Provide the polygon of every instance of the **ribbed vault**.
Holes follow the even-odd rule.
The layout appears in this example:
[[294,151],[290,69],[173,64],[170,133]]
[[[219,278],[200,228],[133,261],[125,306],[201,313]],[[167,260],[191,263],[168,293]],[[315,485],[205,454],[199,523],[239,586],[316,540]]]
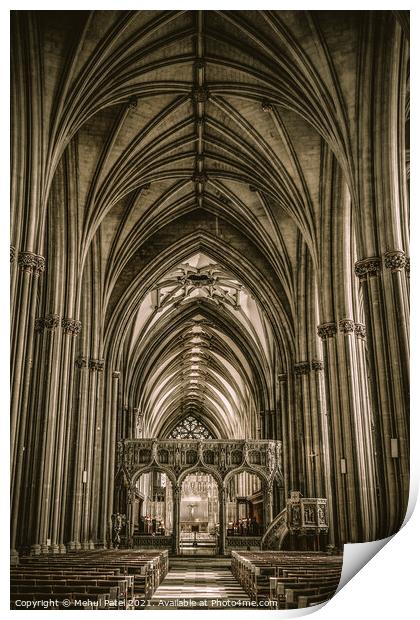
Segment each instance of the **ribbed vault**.
[[257,413],[267,405],[270,381],[270,361],[273,355],[274,338],[269,324],[258,302],[253,299],[243,284],[221,266],[204,254],[198,252],[173,269],[157,282],[141,302],[130,334],[131,342],[128,359],[133,372],[128,375],[130,397],[144,417],[144,436],[165,436],[177,420],[192,414],[206,420],[215,437],[226,438],[230,437],[241,438],[256,436]]
[[[408,297],[409,267],[408,192],[409,158],[408,13],[387,11],[16,11],[12,20],[12,233],[12,480],[12,547],[75,544],[105,541],[113,508],[116,440],[167,438],[179,422],[189,416],[203,423],[214,439],[275,439],[283,445],[284,493],[298,489],[306,497],[329,497],[331,530],[339,543],[380,538],[395,532],[403,517],[408,485]],[[64,488],[69,505],[59,504]]]

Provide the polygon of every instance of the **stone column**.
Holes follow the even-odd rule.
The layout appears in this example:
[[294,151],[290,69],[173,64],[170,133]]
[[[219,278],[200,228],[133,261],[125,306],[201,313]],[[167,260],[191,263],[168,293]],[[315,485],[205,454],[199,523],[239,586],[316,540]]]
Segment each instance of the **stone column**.
[[226,532],[226,489],[222,485],[219,489],[219,554],[223,556],[225,554]]
[[328,519],[329,527],[329,543],[335,546],[335,501],[333,495],[332,482],[332,478],[330,474],[332,470],[331,444],[332,440],[330,430],[330,419],[326,405],[324,375],[324,363],[320,360],[312,360],[311,366],[315,376],[317,407],[320,433],[319,432],[318,454],[321,473],[318,489],[317,487],[316,497],[326,497],[328,500],[328,505],[329,515]]
[[366,329],[366,337],[371,379],[372,410],[376,432],[376,450],[378,463],[379,487],[379,509],[381,520],[379,537],[386,537],[396,532],[404,519],[409,491],[409,368],[408,331],[409,323],[407,301],[407,274],[406,270],[407,260],[405,253],[399,250],[393,250],[382,257],[374,257],[356,261],[355,272],[360,282],[363,297]]
[[178,556],[180,552],[180,508],[181,490],[179,484],[174,484],[173,487],[173,553]]
[[87,428],[87,433],[85,459],[86,482],[84,490],[84,499],[82,513],[82,549],[94,549],[94,533],[91,528],[92,498],[92,494],[94,478],[93,474],[94,468],[94,455],[96,430],[97,385],[98,379],[98,373],[103,371],[103,361],[98,359],[89,359],[89,376],[88,399],[87,407],[88,411]]
[[106,440],[106,436],[103,426],[104,413],[103,400],[103,388],[104,364],[103,360],[99,360],[99,364],[97,368],[96,401],[94,414],[95,418],[92,470],[92,479],[90,513],[90,537],[95,546],[103,547],[105,541],[103,535],[102,527],[100,527],[100,515],[102,504],[101,491],[101,481],[103,474],[103,451]]
[[24,417],[27,413],[20,408],[20,395],[24,382],[23,377],[27,367],[27,362],[30,357],[28,347],[32,343],[31,338],[34,332],[35,316],[36,293],[38,286],[39,275],[45,270],[45,258],[30,252],[19,252],[18,257],[17,295],[16,314],[12,319],[14,328],[11,334],[11,446],[12,466],[15,461],[15,452],[18,444],[16,437],[18,430],[18,426],[23,427],[22,414]]
[[53,553],[66,553],[66,548],[60,534],[60,524],[65,518],[66,501],[63,497],[63,492],[66,488],[64,477],[67,462],[69,457],[68,446],[66,439],[71,423],[71,416],[67,409],[68,402],[67,395],[69,390],[70,358],[72,351],[72,339],[79,334],[81,327],[80,321],[65,317],[61,322],[63,333],[60,361],[60,387],[58,411],[60,412],[59,419],[56,428],[54,462],[55,460],[55,468],[52,495],[51,518],[50,536],[51,540],[51,549]]
[[[312,463],[313,473],[313,484],[314,484],[312,497],[325,497],[325,481],[327,469],[324,460],[324,452],[329,452],[328,438],[325,434],[324,430],[325,406],[325,393],[323,389],[323,373],[324,365],[322,360],[316,359],[311,360],[311,377],[310,381],[311,385],[312,414],[311,418],[312,434],[312,451],[309,457]],[[327,456],[326,462],[329,460]]]
[[56,436],[59,421],[56,413],[58,392],[58,373],[60,349],[61,345],[60,318],[58,314],[52,313],[38,320],[38,327],[42,350],[40,362],[43,368],[42,379],[42,384],[35,387],[35,396],[38,402],[38,418],[40,426],[39,445],[34,460],[34,464],[38,477],[35,476],[34,481],[35,486],[33,511],[34,517],[34,541],[32,549],[34,553],[48,553],[50,545],[48,541],[51,537],[50,522],[52,510],[53,495],[52,491],[56,464],[55,460]]
[[375,436],[376,429],[373,420],[370,401],[366,365],[366,329],[364,324],[355,322],[355,335],[356,361],[358,369],[360,408],[367,413],[359,422],[357,432],[360,438],[361,448],[359,458],[361,473],[361,480],[363,487],[363,494],[362,499],[363,503],[362,518],[364,531],[369,540],[373,540],[377,537],[378,527],[377,489],[376,485],[378,478],[374,456],[376,452],[376,444],[378,440]]
[[110,412],[111,418],[109,425],[109,446],[107,452],[104,456],[105,471],[105,475],[108,481],[107,486],[107,491],[106,504],[103,509],[105,514],[103,515],[104,523],[104,530],[105,534],[109,540],[110,544],[112,543],[111,528],[112,528],[111,515],[113,514],[114,494],[115,470],[115,459],[117,436],[117,425],[118,403],[120,371],[112,371],[112,377],[111,398],[112,400]]
[[75,415],[78,419],[78,423],[74,434],[76,446],[72,499],[72,512],[70,541],[68,544],[68,549],[81,549],[81,530],[82,508],[87,480],[85,471],[85,448],[87,432],[87,399],[89,380],[89,376],[87,368],[89,359],[85,356],[80,356],[75,360],[77,388],[77,396],[75,406]]
[[[354,272],[359,279],[362,295],[370,377],[372,408],[376,433],[376,452],[378,479],[378,503],[380,526],[377,537],[381,538],[394,534],[402,524],[406,510],[409,492],[409,368],[408,333],[409,327],[407,266],[408,232],[408,200],[405,162],[407,82],[409,43],[394,15],[388,12],[367,15],[366,27],[363,45],[363,70],[359,72],[357,99],[370,101],[371,105],[361,107],[357,116],[358,162],[354,204],[356,213],[357,235],[357,259]],[[382,95],[386,83],[386,97]]]
[[13,517],[11,524],[11,561],[15,562],[17,558],[16,546],[20,517],[21,494],[24,483],[25,456],[29,406],[28,408],[29,390],[32,374],[32,358],[35,315],[39,277],[45,268],[45,261],[43,257],[29,252],[19,252],[16,266],[16,257],[15,252],[11,252],[12,265],[15,265],[13,283],[14,289],[15,311],[11,317],[11,442],[10,446],[11,456],[11,513]]
[[333,453],[334,489],[337,505],[336,533],[340,542],[355,542],[369,539],[369,532],[364,527],[365,521],[362,516],[366,499],[374,493],[373,480],[366,480],[366,470],[364,466],[366,460],[372,462],[373,456],[371,448],[367,451],[365,434],[366,428],[365,424],[367,413],[361,406],[359,391],[359,381],[356,349],[354,320],[345,317],[338,322],[338,330],[335,322],[318,326],[318,333],[323,342],[327,382],[327,399],[330,418]]
[[134,530],[134,518],[135,496],[135,488],[130,485],[127,489],[127,500],[126,521],[126,525],[127,539],[126,544],[128,548],[132,547],[133,538]]
[[273,489],[272,482],[268,482],[266,487],[264,497],[265,497],[264,512],[264,529],[266,532],[273,519]]
[[290,462],[290,453],[288,425],[290,424],[287,405],[288,401],[288,385],[287,381],[288,377],[287,373],[281,373],[278,377],[279,381],[280,403],[281,432],[282,448],[282,465],[284,481],[284,491],[285,495],[284,500],[288,497],[289,489],[294,488],[294,478],[292,468]]
[[312,464],[308,455],[312,452],[312,443],[311,416],[309,376],[310,370],[310,363],[307,361],[302,361],[294,364],[295,384],[295,426],[294,453],[293,458],[297,460],[298,464],[298,474],[297,487],[301,492],[305,496],[311,495],[312,483]]

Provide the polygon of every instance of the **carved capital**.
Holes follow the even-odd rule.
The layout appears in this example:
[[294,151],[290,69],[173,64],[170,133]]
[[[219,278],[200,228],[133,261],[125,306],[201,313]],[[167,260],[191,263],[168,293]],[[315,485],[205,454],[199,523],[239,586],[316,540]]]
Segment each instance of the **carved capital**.
[[14,262],[16,257],[16,249],[15,247],[11,245],[10,248],[10,263]]
[[78,357],[75,361],[75,364],[77,368],[82,369],[87,367],[87,363],[88,363],[87,357],[80,356],[82,357]]
[[208,87],[203,86],[198,86],[192,89],[192,99],[197,103],[202,103],[207,102],[210,96]]
[[36,276],[45,270],[45,260],[42,256],[35,254],[31,252],[19,252],[18,257],[18,264],[21,270],[26,272],[31,273]]
[[64,317],[61,322],[61,325],[65,334],[69,335],[76,336],[80,333],[82,325],[80,321],[75,319]]
[[398,250],[391,250],[393,251],[386,252],[384,256],[384,261],[385,267],[393,272],[401,271],[405,268],[407,259],[405,252]]
[[326,323],[322,324],[317,327],[317,331],[318,335],[321,339],[325,341],[327,338],[331,338],[336,335],[337,331],[337,327],[336,323],[332,322],[328,323]]
[[120,373],[121,375],[120,371],[113,371],[112,374],[112,378],[115,379],[119,379],[120,377]]
[[381,271],[382,265],[382,259],[379,257],[372,257],[357,261],[355,264],[355,275],[361,280],[365,280],[369,277],[374,277],[379,275]]
[[366,337],[366,326],[363,324],[359,323],[355,323],[354,326],[354,330],[357,337],[361,339],[365,339]]
[[311,365],[312,370],[320,372],[321,371],[324,369],[324,364],[322,360],[314,360],[316,359],[312,360]]
[[102,372],[103,372],[104,368],[104,360],[98,359],[91,359],[93,358],[89,359],[89,369],[93,371]]
[[51,331],[55,330],[59,325],[60,323],[60,318],[58,314],[57,314],[51,313],[53,314],[46,315],[43,319],[43,325],[44,329]]
[[34,329],[35,333],[39,334],[43,333],[44,329],[44,319],[41,317],[35,319],[35,325]]
[[278,378],[279,382],[286,382],[287,380],[287,373],[282,373],[278,375]]
[[310,371],[310,363],[308,362],[299,362],[294,365],[294,373],[299,376],[302,375],[308,374]]
[[354,321],[351,319],[346,318],[339,321],[339,330],[346,335],[351,333],[354,332]]
[[406,274],[409,279],[410,275],[410,257],[406,257],[406,261],[405,266]]
[[273,105],[267,100],[263,100],[261,104],[261,107],[264,112],[269,112],[273,110]]

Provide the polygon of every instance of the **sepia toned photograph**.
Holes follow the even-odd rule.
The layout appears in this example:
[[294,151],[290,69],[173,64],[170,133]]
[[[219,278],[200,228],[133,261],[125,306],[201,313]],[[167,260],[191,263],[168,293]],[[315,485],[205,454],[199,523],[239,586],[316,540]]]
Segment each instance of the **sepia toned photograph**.
[[335,596],[342,574],[344,544],[378,541],[397,534],[406,516],[410,486],[409,349],[410,11],[394,10],[11,10],[10,14],[10,285],[11,389],[10,610],[290,610],[321,606]]

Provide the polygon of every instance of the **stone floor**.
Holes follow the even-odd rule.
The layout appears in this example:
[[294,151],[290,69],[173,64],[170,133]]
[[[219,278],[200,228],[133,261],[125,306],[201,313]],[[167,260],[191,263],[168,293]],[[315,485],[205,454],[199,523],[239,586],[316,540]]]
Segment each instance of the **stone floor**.
[[178,557],[170,560],[169,572],[155,592],[148,608],[161,609],[172,609],[176,608],[195,609],[234,609],[240,607],[246,607],[250,599],[231,573],[230,566],[230,559],[219,557]]

